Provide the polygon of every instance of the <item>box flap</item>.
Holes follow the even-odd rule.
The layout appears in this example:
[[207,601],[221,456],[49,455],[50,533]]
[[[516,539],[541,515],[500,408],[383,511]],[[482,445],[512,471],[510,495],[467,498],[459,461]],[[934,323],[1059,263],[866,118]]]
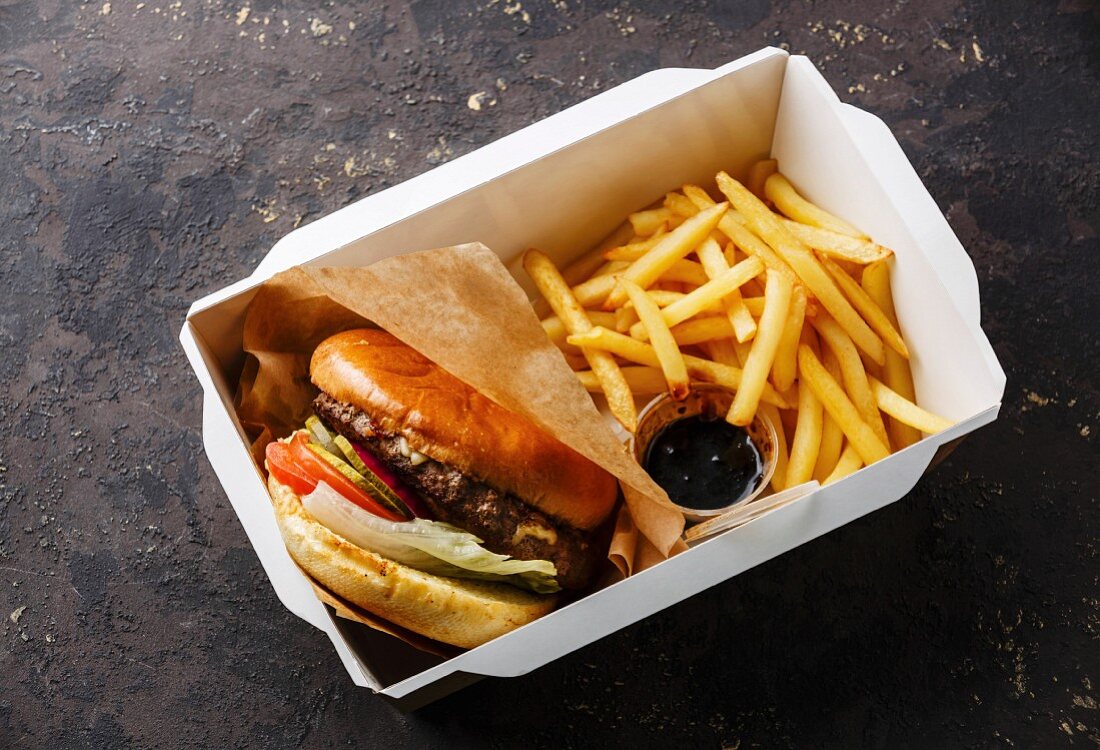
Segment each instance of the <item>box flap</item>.
[[841,103],[809,59],[797,55],[788,62],[772,151],[784,173],[808,199],[855,224],[895,252],[892,286],[901,329],[914,354],[911,361],[918,398],[928,408],[958,422],[1001,402],[1006,378],[980,326],[977,282],[974,266],[888,129],[876,118]]

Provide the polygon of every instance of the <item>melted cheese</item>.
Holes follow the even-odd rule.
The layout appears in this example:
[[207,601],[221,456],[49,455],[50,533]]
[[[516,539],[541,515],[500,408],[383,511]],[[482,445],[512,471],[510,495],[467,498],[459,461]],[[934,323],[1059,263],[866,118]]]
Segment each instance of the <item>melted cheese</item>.
[[512,540],[514,546],[527,537],[533,537],[544,541],[551,545],[557,544],[557,535],[554,530],[540,525],[526,523],[518,526]]
[[430,459],[427,455],[411,449],[405,437],[401,436],[398,440],[397,447],[399,452],[404,456],[409,459],[413,466],[419,465]]

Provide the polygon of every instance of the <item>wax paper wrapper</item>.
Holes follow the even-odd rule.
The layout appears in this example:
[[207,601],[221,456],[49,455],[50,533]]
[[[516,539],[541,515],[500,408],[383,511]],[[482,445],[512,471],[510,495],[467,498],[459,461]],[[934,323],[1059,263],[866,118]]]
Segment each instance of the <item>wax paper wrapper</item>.
[[[624,500],[616,516],[608,558],[625,577],[685,548],[680,540],[684,520],[667,496],[629,455],[555,346],[548,339],[525,294],[496,255],[479,242],[387,258],[366,267],[297,267],[276,275],[262,286],[248,308],[244,329],[244,349],[249,355],[237,391],[237,413],[253,439],[252,452],[262,466],[266,444],[299,428],[310,413],[310,404],[317,391],[308,378],[309,357],[322,340],[339,331],[371,324],[383,328],[501,406],[521,414],[570,447],[606,469],[619,480]],[[390,630],[347,602],[339,614]],[[318,590],[324,602],[333,599],[332,593]]]

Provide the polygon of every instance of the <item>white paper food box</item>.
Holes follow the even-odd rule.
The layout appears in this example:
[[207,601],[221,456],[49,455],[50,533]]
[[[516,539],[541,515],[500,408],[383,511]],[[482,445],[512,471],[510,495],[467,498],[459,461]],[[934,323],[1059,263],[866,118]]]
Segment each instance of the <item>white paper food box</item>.
[[[181,333],[182,344],[203,388],[203,440],[209,458],[280,600],[295,614],[327,633],[353,681],[391,698],[404,709],[415,708],[485,676],[507,677],[523,674],[901,498],[913,487],[942,447],[997,417],[1006,376],[981,329],[975,268],[887,127],[876,117],[841,102],[809,60],[769,47],[713,70],[665,69],[646,74],[404,183],[368,197],[287,235],[276,244],[252,276],[194,303]],[[809,199],[855,224],[897,253],[892,292],[909,347],[919,402],[958,424],[851,476],[574,603],[516,631],[448,660],[425,654],[370,628],[340,619],[318,600],[283,545],[259,468],[252,459],[231,403],[243,359],[241,336],[244,311],[260,282],[295,264],[360,266],[392,255],[477,240],[491,248],[514,269],[519,252],[538,246],[563,265],[614,228],[623,216],[687,182],[709,185],[718,169],[740,175],[753,161],[770,155]]]

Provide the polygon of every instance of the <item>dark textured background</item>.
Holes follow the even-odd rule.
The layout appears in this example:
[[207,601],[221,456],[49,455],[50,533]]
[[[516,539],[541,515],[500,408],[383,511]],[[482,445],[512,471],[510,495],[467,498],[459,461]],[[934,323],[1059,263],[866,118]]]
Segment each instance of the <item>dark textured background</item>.
[[[373,747],[652,745],[659,740],[675,746],[1094,747],[1099,744],[1100,622],[1098,477],[1100,285],[1100,10],[1091,0],[946,2],[753,0],[735,3],[421,0],[383,3],[161,0],[85,4],[0,0],[0,627],[0,747],[316,747],[347,743]],[[201,451],[200,392],[175,339],[189,302],[247,274],[277,239],[294,227],[656,67],[717,65],[770,43],[810,55],[841,95],[886,119],[974,259],[982,287],[985,328],[1009,376],[1000,421],[974,435],[905,500],[520,679],[482,682],[415,715],[403,716],[349,681],[326,639],[279,605]],[[467,100],[485,91],[478,111]]]

